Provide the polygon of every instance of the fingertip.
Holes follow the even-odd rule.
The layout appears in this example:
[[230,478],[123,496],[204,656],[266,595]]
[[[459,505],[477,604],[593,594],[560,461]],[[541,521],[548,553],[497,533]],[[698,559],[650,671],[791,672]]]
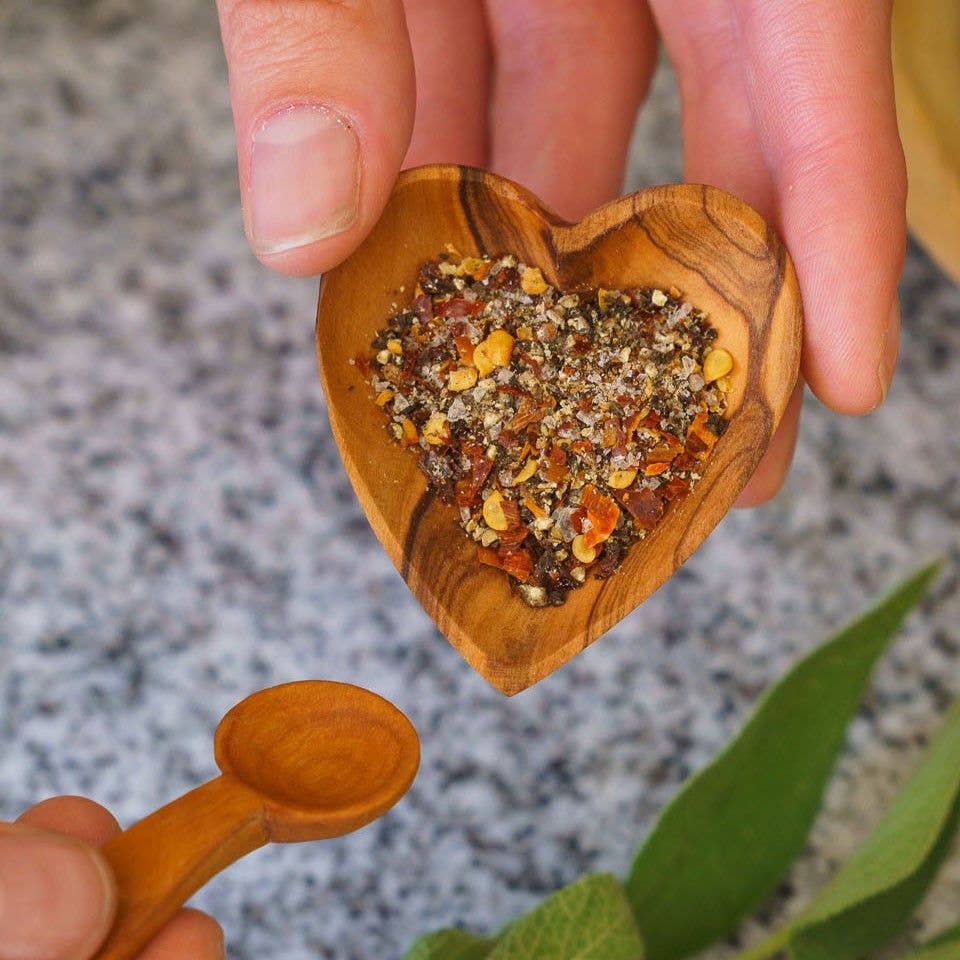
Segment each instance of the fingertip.
[[189,907],[180,910],[150,942],[140,955],[139,960],[219,960],[225,956],[225,942],[222,928],[211,916]]
[[882,361],[877,362],[875,351],[842,351],[821,346],[805,349],[802,364],[802,373],[812,392],[820,402],[835,412],[847,416],[863,416],[872,412],[882,403],[885,393],[883,382]]
[[262,265],[278,273],[289,277],[300,278],[315,276],[333,268],[347,258],[362,242],[367,232],[366,224],[355,223],[347,230],[338,236],[307,243],[291,248],[279,251],[266,251],[258,250],[248,230],[248,239],[255,255]]
[[737,509],[750,509],[761,506],[774,498],[782,488],[786,475],[786,470],[779,468],[769,468],[761,464],[735,502],[733,506]]
[[82,796],[57,796],[41,801],[22,814],[17,821],[35,828],[52,831],[74,837],[94,846],[100,846],[121,831],[120,825],[110,812],[98,803]]
[[20,822],[15,824],[0,824],[0,960],[82,960],[92,955],[108,932],[116,907],[116,888],[112,873],[99,852],[87,844],[58,832],[51,832]]
[[858,308],[856,296],[847,291],[832,298],[822,294],[819,289],[805,297],[805,325],[802,370],[804,378],[817,398],[834,412],[850,416],[863,416],[876,410],[884,400],[892,379],[899,349],[900,309],[895,292],[892,301],[878,307],[866,302]]
[[759,506],[773,499],[781,489],[792,462],[796,444],[803,396],[803,383],[798,383],[793,392],[779,424],[753,475],[733,505],[737,508],[751,508]]

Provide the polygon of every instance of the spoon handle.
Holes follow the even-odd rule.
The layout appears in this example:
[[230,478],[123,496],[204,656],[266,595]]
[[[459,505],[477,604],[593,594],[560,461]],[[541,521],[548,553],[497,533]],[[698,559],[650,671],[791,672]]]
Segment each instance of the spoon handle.
[[224,775],[208,782],[164,806],[108,842],[101,851],[115,873],[118,891],[118,906],[115,923],[95,960],[132,960],[191,895],[222,869],[269,841],[262,815],[263,799],[233,777]]

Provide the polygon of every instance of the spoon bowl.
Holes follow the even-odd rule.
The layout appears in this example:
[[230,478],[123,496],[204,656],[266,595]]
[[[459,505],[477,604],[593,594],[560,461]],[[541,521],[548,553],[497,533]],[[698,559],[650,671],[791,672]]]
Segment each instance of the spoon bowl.
[[101,850],[116,879],[118,905],[115,922],[96,960],[132,960],[184,902],[210,878],[242,856],[269,842],[291,842],[331,838],[356,830],[383,814],[404,794],[415,777],[419,761],[419,739],[408,719],[394,706],[372,692],[347,684],[324,681],[301,681],[258,691],[226,713],[215,734],[215,757],[224,774],[164,806],[108,842]]
[[272,841],[303,841],[343,835],[375,819],[396,802],[412,781],[418,764],[417,736],[407,717],[387,701],[370,692],[345,683],[303,681],[270,688],[252,695],[228,711],[216,730],[214,746],[218,767],[264,798],[264,813]]
[[[798,377],[803,312],[795,273],[783,245],[758,214],[737,198],[711,187],[684,184],[653,188],[616,200],[574,224],[559,220],[519,185],[483,171],[458,166],[426,166],[402,173],[377,227],[349,259],[323,277],[316,326],[317,353],[332,429],[350,480],[371,525],[402,577],[440,630],[476,670],[506,695],[521,691],[573,657],[647,598],[691,555],[728,510],[754,470],[781,417]],[[680,290],[684,298],[706,312],[718,333],[717,345],[730,351],[735,361],[727,412],[729,425],[708,460],[701,480],[688,496],[673,504],[652,534],[632,545],[618,572],[603,582],[592,578],[570,594],[563,606],[532,609],[513,593],[503,572],[478,564],[474,544],[460,533],[455,508],[438,502],[411,454],[389,439],[382,416],[352,359],[365,352],[395,305],[410,301],[419,265],[436,257],[450,243],[465,257],[513,253],[540,270],[557,289],[651,287]]]

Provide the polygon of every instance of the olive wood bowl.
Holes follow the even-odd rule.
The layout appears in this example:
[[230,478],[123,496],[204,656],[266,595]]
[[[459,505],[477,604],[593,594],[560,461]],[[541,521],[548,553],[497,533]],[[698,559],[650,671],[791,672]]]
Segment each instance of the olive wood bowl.
[[[508,696],[525,689],[574,657],[655,591],[694,552],[735,501],[763,454],[797,381],[803,313],[795,272],[782,243],[756,212],[738,199],[712,187],[686,184],[655,187],[616,200],[571,225],[552,214],[528,191],[508,180],[477,169],[448,165],[430,165],[403,172],[375,229],[349,259],[322,277],[315,341],[332,430],[350,480],[371,525],[398,571],[439,629],[477,672]],[[590,578],[559,607],[530,608],[512,591],[506,573],[477,563],[476,545],[459,530],[457,508],[440,503],[416,465],[415,457],[392,440],[369,387],[350,360],[366,351],[394,305],[410,301],[420,263],[435,258],[449,243],[462,255],[514,253],[559,289],[649,287],[680,289],[683,297],[708,314],[719,335],[715,345],[728,349],[735,361],[728,403],[729,425],[706,464],[703,477],[689,495],[671,505],[655,531],[631,547],[619,570],[606,581]]]

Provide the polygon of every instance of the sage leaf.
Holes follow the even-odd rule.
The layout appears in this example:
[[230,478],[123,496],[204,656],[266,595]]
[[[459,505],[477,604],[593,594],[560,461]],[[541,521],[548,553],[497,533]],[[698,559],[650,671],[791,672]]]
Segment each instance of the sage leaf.
[[844,741],[845,730],[856,709],[873,668],[907,614],[921,598],[937,571],[937,564],[920,569],[864,613],[807,656],[767,692],[737,737],[707,766],[696,775],[667,807],[634,860],[625,886],[650,960],[674,960],[706,947],[729,932],[770,893],[801,850],[819,808],[826,783]]
[[419,937],[405,955],[403,960],[486,960],[496,941],[491,938],[480,937],[455,928],[446,928]]
[[509,925],[486,960],[643,960],[644,950],[636,923],[620,882],[611,875],[600,874],[588,876],[554,894],[532,911]]
[[960,817],[960,700],[949,711],[943,725],[930,744],[918,766],[862,846],[790,925],[791,956],[799,960],[843,960],[857,957],[885,943],[902,929],[925,893],[948,851]]

